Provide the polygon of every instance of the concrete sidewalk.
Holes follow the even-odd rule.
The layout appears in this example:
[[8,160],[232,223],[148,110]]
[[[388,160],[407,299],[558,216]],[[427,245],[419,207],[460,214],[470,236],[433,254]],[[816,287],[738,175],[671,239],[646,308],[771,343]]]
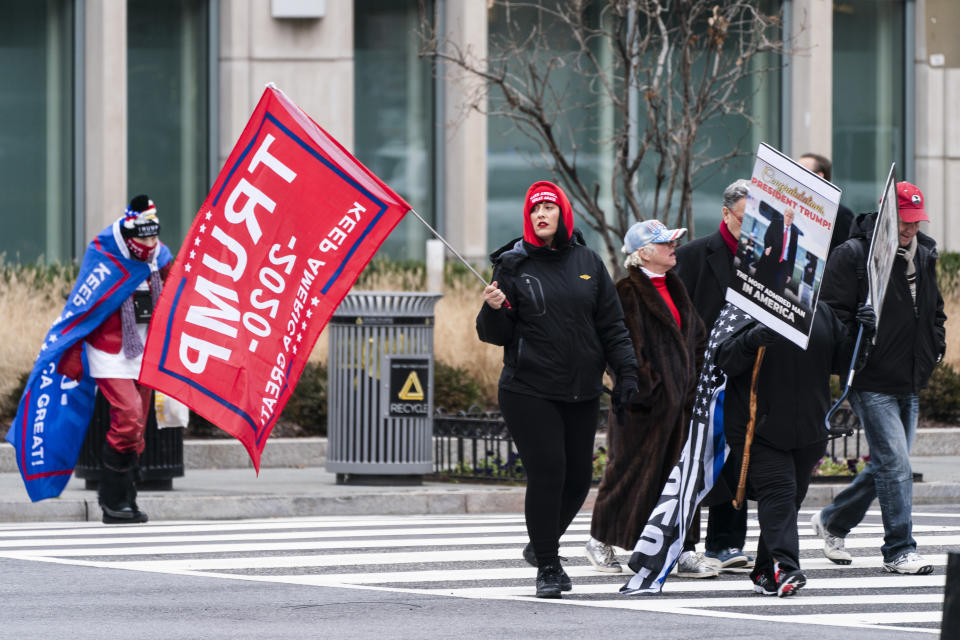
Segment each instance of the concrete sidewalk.
[[[326,441],[320,439],[283,441],[279,440],[268,443],[259,477],[255,474],[240,445],[233,441],[186,441],[185,458],[208,465],[215,459],[224,467],[237,463],[233,468],[192,468],[188,463],[184,477],[174,479],[172,491],[141,491],[137,502],[154,520],[262,518],[332,515],[454,514],[461,513],[519,513],[523,511],[524,488],[515,486],[427,482],[419,486],[373,486],[337,485],[335,475],[324,470]],[[100,514],[95,491],[86,490],[84,480],[72,478],[61,497],[30,503],[18,472],[0,472],[0,522],[61,521],[99,521]],[[960,504],[960,454],[913,457],[914,471],[923,474],[923,481],[914,484],[914,504]],[[812,484],[804,506],[825,506],[845,484]],[[594,488],[584,508],[592,508]],[[13,452],[0,450],[0,458]],[[281,460],[293,466],[278,465]]]

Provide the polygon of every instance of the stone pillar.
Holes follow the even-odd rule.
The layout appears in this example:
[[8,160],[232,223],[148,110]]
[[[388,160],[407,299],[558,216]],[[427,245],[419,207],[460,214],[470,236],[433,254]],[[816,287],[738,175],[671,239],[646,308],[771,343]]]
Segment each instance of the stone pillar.
[[807,152],[817,153],[832,158],[832,59],[833,37],[833,0],[794,0],[791,18],[795,37],[791,47],[794,53],[788,60],[791,91],[789,145],[788,154],[795,157]]
[[923,231],[937,239],[939,251],[960,251],[960,214],[955,204],[960,196],[960,121],[954,107],[960,100],[960,57],[951,54],[951,47],[943,48],[953,42],[956,25],[949,19],[957,9],[949,0],[916,0],[915,36],[916,48],[912,61],[915,76],[914,109],[915,143],[915,176],[907,176],[923,190],[931,223],[922,225]]
[[126,3],[109,0],[87,0],[84,4],[84,39],[85,43],[84,76],[84,151],[84,187],[85,235],[87,242],[111,222],[121,215],[128,201],[127,186],[127,20]]
[[[465,105],[484,89],[483,83],[456,70],[450,65],[445,65],[443,72],[443,84],[445,112],[440,115],[443,119],[444,166],[438,167],[438,179],[444,181],[444,199],[438,205],[438,219],[442,218],[445,237],[468,261],[485,265],[487,253],[487,218],[486,214],[487,178],[486,154],[487,146],[487,124],[485,115],[473,109],[466,109]],[[456,43],[476,60],[485,60],[487,56],[487,3],[474,0],[449,0],[445,4],[445,24],[440,26],[443,39]]]
[[231,0],[220,4],[220,150],[220,165],[226,160],[268,82],[273,82],[319,124],[348,149],[352,149],[354,130],[353,70],[353,0],[327,2],[324,18],[274,18],[271,14],[271,3],[261,0]]

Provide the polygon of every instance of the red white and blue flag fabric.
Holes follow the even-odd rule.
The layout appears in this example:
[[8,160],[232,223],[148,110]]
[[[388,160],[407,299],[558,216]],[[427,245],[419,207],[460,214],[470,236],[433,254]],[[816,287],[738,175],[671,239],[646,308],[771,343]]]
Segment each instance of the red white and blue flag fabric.
[[[77,280],[62,312],[47,332],[19,403],[17,413],[6,439],[15,449],[17,462],[29,496],[34,501],[59,496],[69,479],[79,454],[93,413],[96,384],[88,374],[84,355],[84,374],[78,382],[55,372],[61,357],[67,349],[99,326],[150,275],[151,268],[148,263],[131,258],[120,234],[119,221],[105,229],[90,243],[84,255]],[[165,266],[173,257],[166,246],[160,243],[156,259],[158,268]]]
[[146,345],[140,381],[178,400],[243,442],[257,469],[268,436],[294,388],[309,355],[327,321],[367,263],[410,206],[351,155],[281,92],[268,86],[205,201],[182,246],[155,311]]
[[664,489],[644,528],[628,563],[635,574],[620,590],[623,595],[658,594],[682,551],[683,542],[699,505],[712,488],[722,469],[729,450],[725,440],[723,417],[723,405],[726,376],[716,364],[716,352],[724,340],[737,333],[754,319],[728,302],[712,328],[698,383],[696,397],[686,442],[679,460],[672,470]]

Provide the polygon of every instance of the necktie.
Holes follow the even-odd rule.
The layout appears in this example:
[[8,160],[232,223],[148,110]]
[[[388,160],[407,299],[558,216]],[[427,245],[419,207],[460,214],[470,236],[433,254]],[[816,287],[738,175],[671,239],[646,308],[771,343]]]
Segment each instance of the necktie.
[[789,226],[785,226],[782,244],[782,250],[779,262],[783,262],[786,258],[787,254],[788,246]]

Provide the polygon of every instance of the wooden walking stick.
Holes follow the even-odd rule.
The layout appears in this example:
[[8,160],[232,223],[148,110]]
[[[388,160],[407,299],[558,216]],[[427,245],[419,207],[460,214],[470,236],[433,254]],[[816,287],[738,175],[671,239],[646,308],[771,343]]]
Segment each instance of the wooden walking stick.
[[740,474],[735,498],[732,504],[738,510],[744,506],[745,502],[746,482],[750,459],[750,451],[755,428],[757,397],[758,375],[765,353],[765,346],[759,346],[752,372],[749,403],[749,417],[746,432]]

